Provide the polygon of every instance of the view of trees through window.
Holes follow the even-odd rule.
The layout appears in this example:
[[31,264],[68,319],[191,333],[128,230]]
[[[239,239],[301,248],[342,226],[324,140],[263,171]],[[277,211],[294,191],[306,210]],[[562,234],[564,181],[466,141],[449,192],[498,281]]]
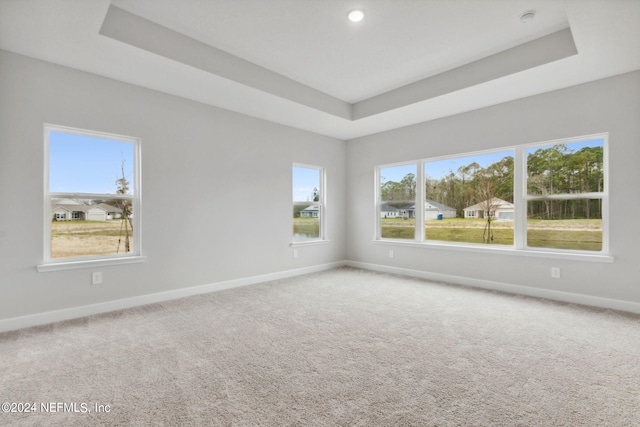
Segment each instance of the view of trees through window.
[[[526,206],[526,240],[529,247],[598,251],[602,250],[602,229],[604,182],[604,138],[564,143],[521,149],[526,167],[526,193],[519,195],[514,191],[515,173],[515,150],[471,155],[380,168],[379,207],[381,238],[415,239],[416,191],[423,190],[424,208],[423,212],[425,240],[503,245],[514,245],[516,211],[514,197],[523,197],[521,206]],[[424,166],[423,183],[418,183],[415,172],[419,166]]]
[[322,169],[315,167],[293,166],[292,170],[293,194],[293,241],[301,241],[317,239],[321,238],[322,194]]
[[432,240],[512,245],[514,236],[514,206],[513,202],[514,166],[514,151],[508,151],[425,162],[424,166],[425,176],[425,239]]
[[416,164],[406,165],[388,167],[380,169],[380,199],[379,210],[381,227],[380,234],[382,238],[407,239],[414,239],[415,235],[415,209],[417,185],[416,184]]
[[134,229],[134,170],[136,146],[134,142],[116,140],[82,131],[52,129],[47,133],[49,160],[48,191],[47,200],[50,218],[49,230],[50,236],[49,258],[55,259],[94,256],[128,254],[135,252]]
[[585,141],[532,148],[527,149],[527,241],[529,246],[563,249],[576,249],[598,251],[602,249],[602,196],[604,192],[604,139],[596,139]]

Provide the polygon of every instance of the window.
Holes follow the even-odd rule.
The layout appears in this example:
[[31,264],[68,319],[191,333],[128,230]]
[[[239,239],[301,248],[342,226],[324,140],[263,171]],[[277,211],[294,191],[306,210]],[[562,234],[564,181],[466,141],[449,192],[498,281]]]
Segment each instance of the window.
[[509,247],[517,250],[566,252],[607,254],[607,201],[606,134],[591,136],[515,147],[498,151],[467,154],[443,158],[422,160],[400,165],[383,165],[376,168],[376,219],[378,240],[399,239],[426,242],[455,243]]
[[139,139],[50,125],[45,125],[45,146],[46,154],[45,177],[45,242],[44,263],[54,263],[128,257],[140,255],[140,144]]
[[383,167],[379,169],[378,187],[379,191],[378,211],[379,221],[378,234],[380,238],[409,239],[415,239],[416,203],[416,164]]
[[511,245],[514,241],[514,209],[513,198],[514,170],[514,151],[509,151],[496,152],[435,160],[424,161],[425,196],[424,205],[425,240]]
[[300,242],[325,239],[324,212],[325,208],[324,183],[324,171],[321,167],[305,165],[293,165],[292,172],[293,226],[293,242]]
[[526,178],[527,224],[526,242],[528,246],[560,249],[594,251],[603,251],[603,200],[606,195],[605,188],[604,157],[604,137],[582,141],[561,143],[527,148],[526,155],[527,179]]

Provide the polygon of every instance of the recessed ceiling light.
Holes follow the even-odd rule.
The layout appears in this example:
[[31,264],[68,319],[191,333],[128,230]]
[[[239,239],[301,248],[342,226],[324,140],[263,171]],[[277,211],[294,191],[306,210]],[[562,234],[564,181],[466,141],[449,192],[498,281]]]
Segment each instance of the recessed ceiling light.
[[528,23],[534,20],[535,15],[535,11],[531,10],[523,13],[520,18],[521,23]]
[[348,13],[348,19],[352,22],[356,23],[361,21],[364,17],[364,13],[360,10],[354,10]]

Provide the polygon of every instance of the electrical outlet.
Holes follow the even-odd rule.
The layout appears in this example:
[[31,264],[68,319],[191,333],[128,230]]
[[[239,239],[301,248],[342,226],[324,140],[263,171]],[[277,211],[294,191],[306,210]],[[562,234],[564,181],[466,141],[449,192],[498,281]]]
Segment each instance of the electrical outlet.
[[293,249],[293,258],[297,258],[298,256],[298,251],[297,249]]
[[389,258],[394,258],[394,252],[393,250],[389,250]]
[[561,277],[560,268],[556,267],[552,267],[551,270],[551,277],[557,279]]
[[92,284],[96,285],[97,284],[101,284],[103,280],[102,273],[100,272],[93,272],[92,275]]

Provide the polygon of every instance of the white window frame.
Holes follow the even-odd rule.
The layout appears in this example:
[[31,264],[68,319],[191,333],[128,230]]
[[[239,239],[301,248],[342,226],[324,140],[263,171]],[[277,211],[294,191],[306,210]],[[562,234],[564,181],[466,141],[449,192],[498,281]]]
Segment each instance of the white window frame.
[[[291,228],[291,247],[298,246],[302,246],[320,244],[328,242],[327,236],[326,215],[327,210],[326,195],[326,171],[324,167],[320,166],[301,163],[293,163],[291,169],[292,173],[294,168],[304,168],[316,170],[319,172],[319,202],[311,202],[309,206],[314,205],[318,206],[319,224],[319,236],[316,238],[301,240],[294,240],[293,229],[293,222]],[[293,175],[292,179],[290,188],[293,188]]]
[[375,171],[375,196],[374,209],[376,213],[375,228],[374,233],[376,241],[411,242],[411,239],[397,239],[383,238],[381,235],[381,218],[380,213],[381,209],[381,205],[388,202],[383,201],[381,195],[381,171],[382,169],[412,165],[416,165],[417,169],[415,174],[416,184],[416,193],[415,204],[416,208],[414,213],[415,222],[414,241],[421,242],[424,238],[424,223],[423,219],[424,213],[423,209],[419,209],[416,207],[424,205],[424,194],[420,195],[424,191],[419,191],[421,183],[424,188],[424,171],[420,169],[420,161],[409,161],[376,166]]
[[[505,147],[482,151],[469,152],[410,161],[379,165],[374,167],[374,200],[375,226],[373,243],[400,246],[437,248],[446,250],[504,254],[520,256],[602,262],[613,262],[614,258],[610,255],[609,238],[609,175],[608,156],[609,136],[608,132]],[[514,245],[488,245],[471,243],[425,240],[425,227],[423,215],[417,213],[422,209],[416,209],[415,240],[381,238],[381,226],[379,210],[381,202],[380,185],[380,169],[413,164],[417,165],[416,182],[419,189],[416,193],[416,206],[423,206],[425,198],[424,189],[425,185],[424,171],[425,163],[442,160],[507,151],[514,151],[514,205],[515,209],[514,226]],[[527,201],[532,200],[540,200],[541,196],[529,196],[527,192],[527,175],[526,152],[528,148],[579,142],[593,139],[603,139],[603,163],[604,187],[602,193],[579,193],[545,196],[553,199],[572,198],[598,198],[602,200],[602,247],[600,251],[595,251],[531,247],[526,245],[527,223]]]
[[[526,145],[518,147],[516,152],[521,164],[521,168],[519,188],[521,194],[519,207],[516,203],[516,216],[521,224],[520,230],[516,228],[520,235],[514,237],[514,242],[518,243],[517,248],[532,251],[549,251],[549,248],[531,247],[527,245],[527,205],[529,201],[554,200],[597,199],[602,200],[602,247],[600,251],[583,251],[564,249],[553,249],[554,252],[563,253],[589,253],[605,255],[609,254],[609,196],[608,138],[608,133],[604,133],[572,138],[566,138]],[[576,143],[593,139],[603,139],[603,174],[604,184],[601,192],[577,193],[562,193],[550,195],[529,195],[527,185],[527,149],[531,148]],[[514,176],[518,173],[514,171]]]
[[[141,142],[139,138],[50,124],[44,124],[44,193],[43,254],[42,263],[37,266],[37,271],[42,272],[132,263],[142,262],[147,259],[142,254],[142,242],[141,223],[142,213],[141,190]],[[83,193],[50,192],[49,180],[50,144],[49,137],[51,132],[56,132],[131,143],[134,149],[133,174],[131,189],[132,194],[122,195],[113,193],[107,194]],[[83,199],[126,199],[131,201],[133,208],[133,237],[134,245],[133,252],[120,254],[93,255],[80,257],[56,258],[51,258],[51,242],[52,200],[58,198]]]

